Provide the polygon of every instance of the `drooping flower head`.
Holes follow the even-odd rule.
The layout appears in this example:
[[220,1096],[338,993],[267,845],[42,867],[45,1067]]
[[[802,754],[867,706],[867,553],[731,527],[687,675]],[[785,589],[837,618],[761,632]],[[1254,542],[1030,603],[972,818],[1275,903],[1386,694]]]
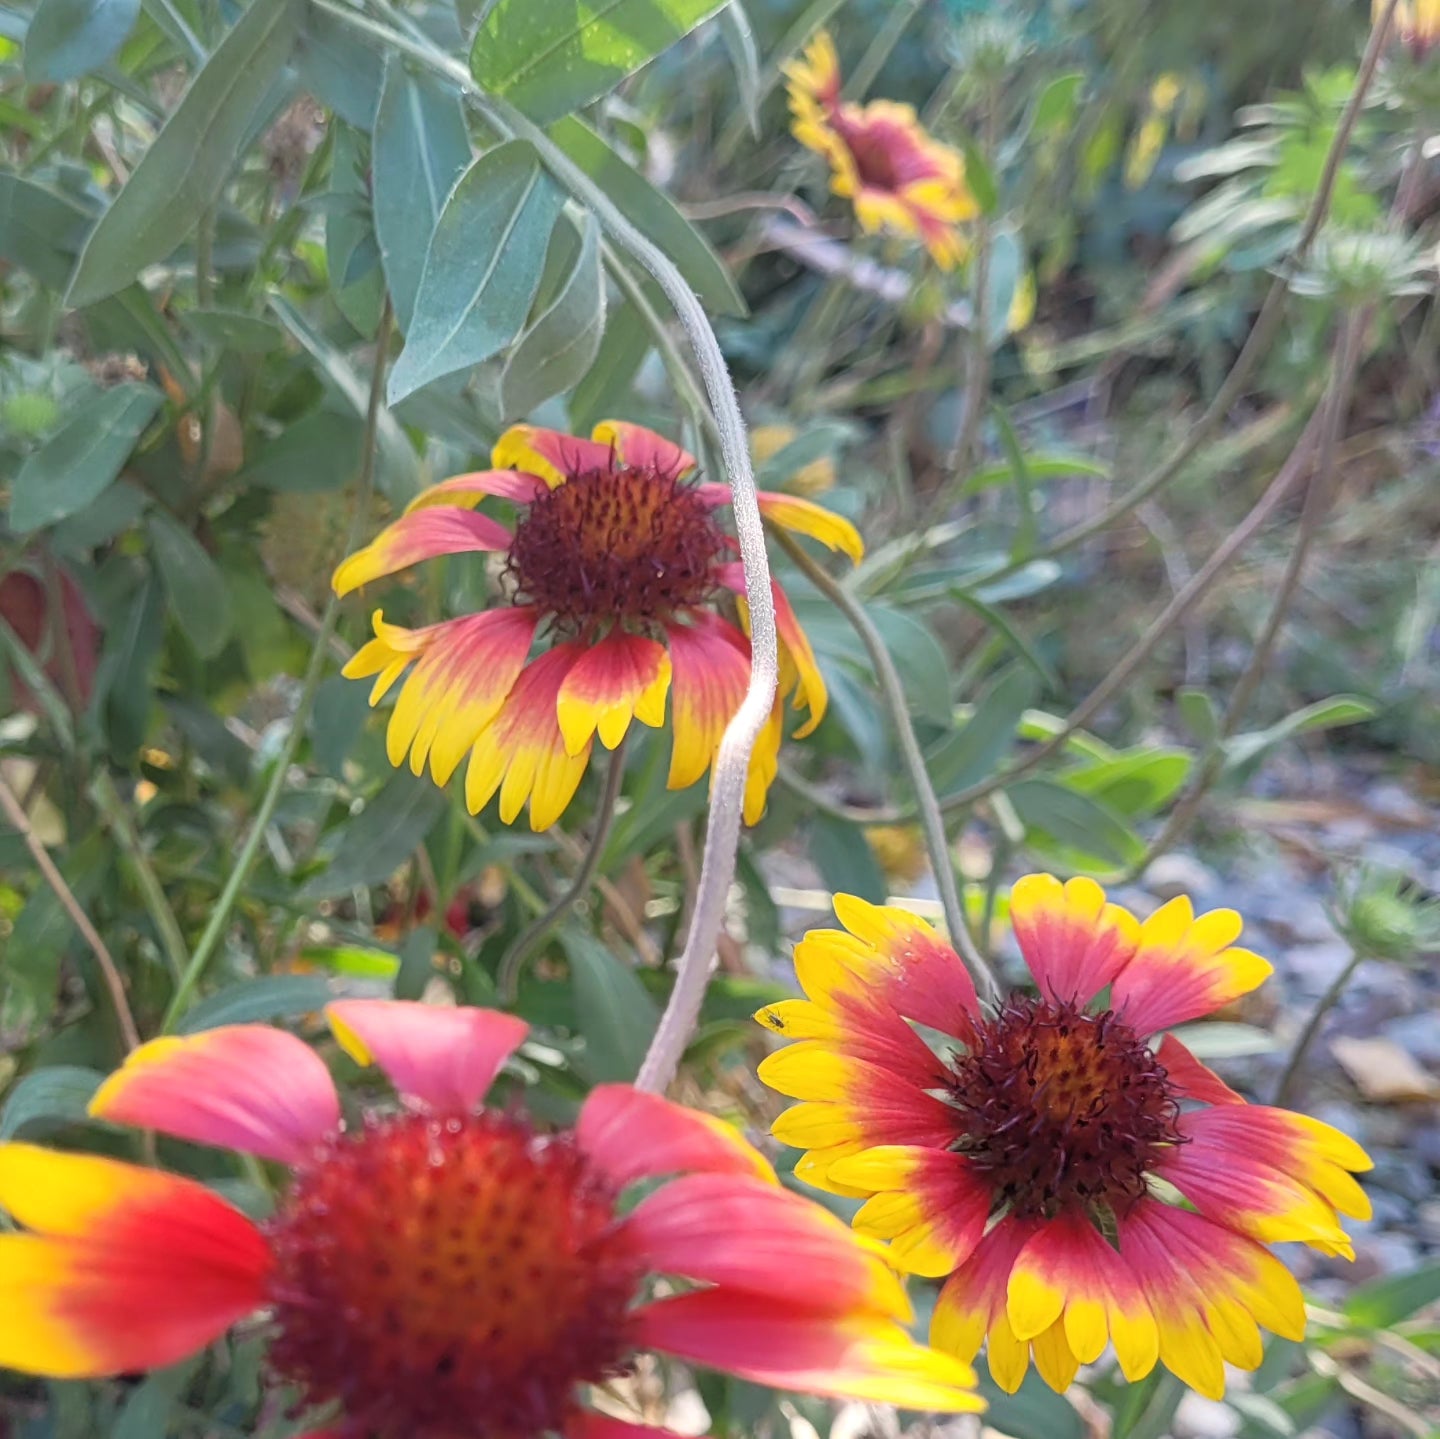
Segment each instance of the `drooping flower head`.
[[[0,1235],[0,1365],[50,1377],[102,1377],[177,1363],[246,1319],[268,1326],[270,1375],[327,1425],[329,1439],[525,1439],[546,1434],[594,1439],[661,1439],[667,1432],[610,1418],[587,1407],[588,1390],[627,1373],[637,1352],[649,1349],[782,1388],[953,1412],[979,1408],[965,1364],[914,1343],[901,1327],[909,1306],[880,1246],[779,1185],[766,1161],[723,1122],[622,1085],[602,1085],[587,1096],[573,1130],[542,1131],[521,1110],[482,1108],[481,1097],[527,1030],[523,1020],[499,1012],[363,999],[330,1005],[329,1022],[344,1050],[385,1070],[403,1101],[347,1121],[325,1063],[296,1036],[264,1025],[241,1025],[145,1044],[102,1086],[90,1108],[97,1117],[290,1165],[293,1174],[272,1218],[257,1225],[198,1182],[104,1158],[15,1144],[0,1145],[0,1205],[22,1230]],[[824,1281],[795,1289],[796,1265]]]
[[[1399,0],[1392,25],[1391,36],[1398,39],[1411,53],[1417,61],[1423,60],[1440,41],[1440,0]],[[1372,0],[1372,17],[1377,23],[1389,9],[1389,0]]]
[[[1295,1278],[1265,1245],[1298,1239],[1328,1254],[1353,1254],[1337,1214],[1368,1217],[1370,1204],[1350,1173],[1371,1167],[1364,1150],[1344,1134],[1303,1114],[1245,1103],[1170,1033],[1154,1044],[1160,1031],[1203,1016],[1256,988],[1272,970],[1261,957],[1236,945],[1242,920],[1228,909],[1195,916],[1188,900],[1174,899],[1141,924],[1090,880],[1031,875],[1015,883],[1010,904],[1015,933],[1038,990],[985,1010],[958,956],[924,922],[903,911],[837,895],[836,911],[846,931],[812,931],[795,949],[796,972],[807,997],[771,1005],[757,1016],[771,1030],[797,1041],[764,1060],[759,1075],[773,1088],[800,1101],[775,1122],[776,1136],[807,1151],[795,1172],[820,1188],[865,1199],[855,1225],[890,1242],[892,1262],[914,1273],[947,1278],[934,1313],[930,1342],[968,1362],[987,1339],[990,1373],[1006,1391],[1017,1389],[1031,1361],[1057,1391],[1112,1344],[1120,1369],[1133,1382],[1161,1363],[1201,1394],[1220,1397],[1224,1363],[1254,1369],[1262,1357],[1259,1325],[1296,1340],[1304,1331],[1303,1301]],[[914,1025],[945,1038],[933,1047]]]
[[939,267],[951,269],[964,257],[967,247],[959,225],[977,215],[979,209],[966,183],[964,156],[937,141],[922,127],[912,106],[878,99],[862,106],[842,100],[838,55],[828,32],[821,31],[811,42],[802,59],[786,67],[793,133],[800,143],[826,157],[832,169],[832,193],[851,199],[861,227],[869,234],[883,230],[919,238]]
[[[685,788],[706,774],[750,680],[748,637],[714,607],[726,594],[743,597],[744,579],[736,542],[718,523],[716,512],[730,500],[727,486],[690,482],[697,461],[679,446],[638,425],[606,421],[587,439],[529,426],[509,429],[492,452],[493,470],[453,477],[423,492],[398,520],[336,569],[333,586],[340,595],[426,559],[455,554],[504,553],[508,604],[413,631],[389,624],[376,611],[373,638],[346,664],[345,675],[376,678],[370,701],[375,705],[411,665],[386,733],[390,759],[446,784],[467,752],[466,801],[476,813],[498,792],[501,819],[510,824],[528,802],[531,828],[543,831],[563,814],[585,772],[595,739],[614,750],[634,720],[660,728],[670,694],[673,743],[668,784]],[[753,753],[745,802],[745,820],[757,821],[776,770],[786,695],[809,714],[795,734],[808,735],[823,717],[828,697],[814,655],[782,588],[773,586],[781,648],[781,686],[771,718]],[[761,493],[766,518],[860,559],[864,547],[850,522],[799,496]],[[488,497],[508,501],[521,512],[513,531],[475,508]]]

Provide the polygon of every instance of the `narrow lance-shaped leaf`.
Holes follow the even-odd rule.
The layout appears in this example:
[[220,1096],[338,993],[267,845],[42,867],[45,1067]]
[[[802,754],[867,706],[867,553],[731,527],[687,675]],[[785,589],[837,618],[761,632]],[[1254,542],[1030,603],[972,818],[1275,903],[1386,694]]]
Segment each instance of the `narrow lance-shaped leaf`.
[[[521,418],[547,399],[571,387],[585,375],[598,353],[605,326],[605,289],[600,257],[598,226],[591,215],[582,220],[573,265],[550,304],[523,335],[506,362],[498,383],[502,419]],[[556,233],[556,244],[563,235],[568,225]]]
[[408,334],[428,245],[448,194],[472,158],[458,96],[432,79],[412,72],[397,55],[387,59],[375,120],[372,157],[374,221],[385,275],[402,333]]
[[104,64],[115,54],[135,23],[139,10],[139,0],[42,0],[36,8],[25,36],[24,68],[26,78],[31,84],[69,82]]
[[217,199],[294,45],[304,7],[301,0],[255,0],[213,52],[124,187],[91,234],[69,288],[68,304],[86,306],[125,287],[148,265],[164,259],[191,233],[203,212]]
[[407,342],[389,378],[389,400],[394,404],[427,383],[491,357],[514,339],[524,323],[539,284],[549,238],[564,197],[543,170],[535,151],[526,141],[513,140],[496,147],[475,161],[452,191],[439,220],[427,254]]
[[505,97],[541,124],[558,118],[610,92],[625,78],[683,37],[720,8],[723,0],[500,0],[494,0],[476,33],[470,57],[472,73],[484,89]]

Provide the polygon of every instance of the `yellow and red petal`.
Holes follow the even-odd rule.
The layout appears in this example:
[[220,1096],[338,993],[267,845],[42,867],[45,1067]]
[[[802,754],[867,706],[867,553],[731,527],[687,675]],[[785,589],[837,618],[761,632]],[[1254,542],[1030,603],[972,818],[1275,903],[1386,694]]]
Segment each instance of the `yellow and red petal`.
[[770,1184],[777,1183],[772,1166],[735,1128],[716,1117],[623,1084],[602,1084],[591,1090],[580,1109],[575,1132],[579,1148],[617,1188],[638,1180],[673,1174],[709,1173],[758,1178]]
[[[967,1259],[941,1288],[932,1317],[930,1343],[967,1362],[975,1357],[989,1333],[991,1337],[990,1367],[998,1383],[1009,1392],[1016,1390],[1028,1364],[1028,1347],[1013,1337],[1007,1315],[1007,1292],[1010,1273],[1022,1248],[1037,1229],[1037,1222],[1004,1217],[985,1234]],[[1007,1382],[1014,1370],[1012,1347],[1019,1344],[1019,1371],[1012,1384]],[[997,1370],[997,1333],[1003,1353]]]
[[974,1412],[983,1406],[971,1388],[975,1378],[968,1366],[915,1343],[899,1326],[867,1314],[834,1317],[802,1304],[718,1288],[674,1296],[646,1304],[634,1312],[638,1344],[684,1360],[772,1387],[820,1395],[870,1401],[935,1412]]
[[499,790],[501,821],[510,825],[528,802],[530,828],[537,833],[552,826],[563,814],[585,773],[591,749],[589,742],[574,756],[568,752],[557,718],[558,695],[566,677],[586,648],[572,641],[552,648],[531,662],[519,676],[497,715],[480,731],[473,744],[466,779],[466,803],[471,813],[478,813]]
[[886,1262],[884,1248],[857,1237],[835,1215],[789,1191],[757,1178],[702,1173],[674,1180],[645,1198],[622,1223],[637,1256],[651,1272],[681,1277],[782,1300],[793,1297],[797,1272],[824,1277],[808,1291],[815,1308],[832,1313],[863,1313],[908,1322],[913,1315],[901,1283]]
[[844,1186],[873,1195],[853,1218],[857,1230],[890,1241],[890,1261],[906,1272],[929,1277],[948,1276],[969,1258],[985,1231],[992,1207],[992,1187],[964,1156],[948,1150],[916,1146],[890,1145],[874,1147],[831,1165],[830,1177]]
[[1243,927],[1239,915],[1230,910],[1217,910],[1195,917],[1189,899],[1182,896],[1165,904],[1141,925],[1137,950],[1113,981],[1111,1003],[1119,1015],[1142,1036],[1206,1015],[1260,986],[1274,968],[1258,955],[1233,945]]
[[823,103],[833,104],[838,101],[841,88],[841,76],[837,51],[829,32],[822,29],[815,34],[804,50],[802,59],[790,62],[782,68],[792,89]]
[[488,497],[502,498],[517,504],[528,504],[549,487],[537,476],[512,469],[496,469],[456,475],[425,489],[405,506],[405,514],[439,505],[471,509]]
[[[835,913],[850,935],[870,949],[872,956],[861,978],[883,990],[889,1003],[906,1018],[948,1034],[966,1038],[980,1011],[974,983],[957,954],[924,919],[896,906],[879,906],[852,895],[838,894],[834,897]],[[807,934],[807,943],[819,933],[838,934],[833,931]]]
[[343,596],[366,584],[427,559],[456,554],[492,552],[508,550],[513,537],[510,531],[490,517],[449,505],[438,505],[409,512],[382,530],[373,541],[341,562],[331,579],[335,595]]
[[249,1220],[198,1183],[111,1160],[13,1144],[0,1146],[0,1206],[32,1233],[0,1235],[0,1367],[60,1378],[98,1377],[162,1367],[195,1353],[264,1304],[272,1260],[265,1239]]
[[[786,594],[777,581],[772,579],[771,585],[780,651],[780,694],[793,690],[792,709],[809,708],[809,717],[794,732],[796,738],[804,738],[813,732],[823,718],[828,706],[828,693],[809,641],[797,618]],[[736,594],[740,616],[749,633],[749,610],[745,595],[744,565],[735,562],[720,567],[717,572],[717,581]]]
[[[378,611],[375,617],[376,638],[347,663],[342,673],[349,677],[361,676],[383,665],[382,678],[393,684],[393,666],[416,658],[387,726],[386,741],[389,761],[398,767],[408,755],[412,773],[423,774],[427,761],[436,784],[445,785],[480,733],[499,712],[524,667],[538,622],[538,613],[530,607],[507,607],[443,622],[412,633],[384,623]],[[370,699],[373,706],[385,691],[378,683]]]
[[285,1163],[296,1163],[339,1128],[342,1113],[335,1088],[324,1062],[297,1037],[268,1025],[225,1026],[190,1035],[160,1037],[133,1050],[122,1067],[102,1083],[88,1109],[97,1118]]
[[336,1001],[326,1006],[326,1016],[339,1044],[358,1064],[378,1064],[402,1097],[435,1111],[466,1113],[476,1108],[504,1063],[528,1034],[529,1024],[518,1016],[472,1006],[445,1007],[416,1002],[377,999]]
[[758,497],[762,515],[784,529],[813,538],[832,550],[844,553],[857,565],[863,558],[864,545],[858,531],[851,521],[808,499],[784,493],[761,491]]
[[610,449],[619,463],[629,469],[652,469],[663,475],[680,477],[697,467],[696,458],[678,444],[641,425],[625,421],[603,420],[592,429],[592,440]]
[[613,466],[613,454],[610,445],[536,426],[522,424],[513,426],[502,435],[492,451],[492,464],[497,469],[517,470],[541,479],[553,489],[574,476],[597,470],[608,472]]
[[1212,1105],[1227,1104],[1245,1104],[1245,1100],[1206,1066],[1173,1034],[1165,1034],[1156,1051],[1156,1057],[1165,1070],[1169,1086],[1179,1096]]
[[726,621],[703,611],[696,611],[693,625],[673,624],[666,629],[672,668],[672,707],[673,745],[667,785],[674,790],[688,787],[709,771],[725,729],[743,700],[749,682],[750,670],[749,647],[743,636]]
[[[674,1431],[663,1427],[626,1421],[591,1410],[580,1410],[566,1424],[561,1433],[563,1439],[686,1439]],[[338,1433],[334,1439],[343,1439]]]
[[1127,910],[1107,902],[1104,890],[1091,879],[1077,877],[1063,883],[1049,874],[1029,874],[1017,880],[1011,890],[1010,913],[1017,943],[1042,995],[1059,1002],[1083,1006],[1113,981],[1135,953],[1139,942],[1140,926]]
[[607,749],[614,750],[627,733],[633,718],[653,728],[662,727],[672,671],[671,659],[664,646],[654,640],[616,628],[596,644],[588,648],[569,671],[558,691],[557,718],[568,753],[578,754],[597,734]]
[[1006,1312],[1014,1335],[1020,1340],[1034,1340],[1037,1366],[1050,1383],[1040,1359],[1043,1337],[1060,1323],[1069,1352],[1080,1363],[1094,1363],[1112,1341],[1123,1373],[1131,1383],[1151,1372],[1158,1357],[1158,1331],[1140,1283],[1127,1265],[1085,1215],[1064,1212],[1039,1226],[1017,1255],[1008,1280]]
[[1297,1282],[1284,1264],[1257,1242],[1189,1211],[1146,1197],[1120,1222],[1119,1254],[1140,1281],[1158,1329],[1160,1361],[1185,1383],[1210,1398],[1223,1395],[1225,1361],[1252,1370],[1261,1359],[1256,1323],[1286,1338],[1302,1339],[1305,1326],[1304,1301]]

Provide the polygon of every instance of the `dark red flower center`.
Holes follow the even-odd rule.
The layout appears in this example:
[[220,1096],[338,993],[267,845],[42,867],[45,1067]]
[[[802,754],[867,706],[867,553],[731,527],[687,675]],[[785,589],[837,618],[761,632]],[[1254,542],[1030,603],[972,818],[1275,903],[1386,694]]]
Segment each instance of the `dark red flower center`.
[[1081,1209],[1103,1223],[1107,1213],[1121,1217],[1146,1191],[1146,1177],[1166,1147],[1181,1141],[1175,1125],[1179,1109],[1162,1066],[1145,1043],[1111,1011],[1091,1015],[1074,1005],[1013,996],[993,1019],[978,1025],[969,1050],[952,1058],[951,1099],[960,1112],[962,1133],[955,1147],[991,1179],[996,1203],[1021,1217],[1053,1218],[1064,1209]]
[[861,186],[865,188],[897,193],[909,184],[936,176],[938,169],[928,156],[917,146],[915,136],[895,119],[868,116],[853,107],[837,106],[831,117],[832,126],[850,150]]
[[666,621],[682,609],[704,602],[716,587],[715,573],[725,548],[725,538],[703,500],[677,476],[651,468],[627,468],[617,465],[580,474],[536,498],[517,527],[508,562],[523,599],[549,613],[567,627],[585,631],[604,621],[627,621],[639,625]]
[[564,1428],[576,1409],[575,1386],[623,1373],[631,1343],[627,1314],[642,1274],[616,1230],[613,1189],[590,1169],[568,1135],[540,1136],[521,1118],[488,1112],[448,1117],[408,1114],[367,1120],[362,1130],[333,1139],[303,1166],[268,1232],[277,1261],[271,1296],[278,1335],[269,1356],[279,1379],[299,1387],[304,1405],[340,1405],[340,1433],[352,1439],[521,1439]]

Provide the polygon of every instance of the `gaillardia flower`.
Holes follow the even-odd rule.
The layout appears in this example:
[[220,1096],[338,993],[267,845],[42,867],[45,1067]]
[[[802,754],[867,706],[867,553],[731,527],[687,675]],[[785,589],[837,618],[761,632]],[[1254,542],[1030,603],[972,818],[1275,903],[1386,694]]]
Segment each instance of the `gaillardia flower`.
[[[954,1412],[979,1408],[966,1364],[914,1343],[900,1326],[910,1309],[880,1246],[778,1184],[765,1160],[723,1122],[621,1084],[592,1090],[572,1130],[542,1132],[520,1110],[484,1108],[480,1100],[527,1027],[510,1014],[381,1000],[337,1001],[326,1013],[344,1050],[385,1070],[404,1103],[347,1120],[325,1063],[296,1036],[264,1025],[241,1025],[145,1044],[101,1087],[90,1108],[97,1117],[290,1165],[293,1175],[271,1219],[257,1225],[198,1182],[104,1158],[15,1144],[0,1145],[0,1205],[23,1230],[0,1235],[0,1366],[56,1377],[111,1376],[175,1363],[251,1317],[269,1327],[269,1373],[331,1439],[526,1439],[543,1434],[600,1439],[658,1439],[667,1432],[605,1416],[585,1405],[586,1390],[626,1374],[637,1351],[652,1350],[782,1388]],[[796,1266],[824,1281],[796,1289]]]
[[[1440,0],[1399,0],[1394,16],[1392,34],[1406,47],[1417,60],[1423,60],[1440,41]],[[1372,0],[1373,20],[1377,22],[1388,12],[1389,0]]]
[[[744,579],[736,541],[718,524],[715,512],[730,499],[727,485],[690,483],[697,461],[681,447],[638,425],[607,420],[587,439],[521,424],[503,435],[491,456],[494,469],[453,477],[421,493],[400,518],[337,568],[332,583],[340,595],[425,559],[451,554],[504,553],[510,601],[505,606],[411,631],[389,624],[376,611],[373,638],[345,666],[348,677],[377,676],[370,700],[375,705],[411,664],[386,733],[390,760],[446,783],[468,751],[466,801],[478,813],[499,790],[501,819],[510,824],[528,801],[531,828],[543,831],[562,815],[585,772],[595,739],[614,750],[634,720],[660,728],[670,693],[673,741],[668,784],[684,789],[706,774],[750,680],[750,643],[743,632],[713,608],[726,593],[739,596],[742,620]],[[745,820],[757,821],[776,770],[786,693],[809,714],[795,735],[808,735],[822,719],[828,696],[811,648],[781,587],[773,586],[781,651],[781,685],[772,716],[751,757]],[[761,493],[760,507],[768,519],[860,560],[863,544],[850,522],[799,496]],[[475,507],[492,496],[522,509],[513,532]]]
[[795,1172],[822,1189],[867,1199],[854,1220],[862,1231],[891,1241],[891,1262],[918,1275],[948,1277],[933,1313],[931,1344],[969,1361],[987,1337],[990,1372],[1007,1392],[1019,1387],[1032,1356],[1042,1378],[1059,1391],[1111,1344],[1125,1378],[1137,1381],[1160,1362],[1199,1393],[1219,1397],[1226,1363],[1253,1370],[1263,1357],[1258,1325],[1297,1340],[1305,1330],[1302,1296],[1293,1275],[1265,1245],[1299,1239],[1329,1254],[1352,1254],[1336,1213],[1368,1217],[1369,1204],[1350,1173],[1371,1167],[1365,1152],[1347,1136],[1305,1115],[1245,1103],[1171,1034],[1154,1044],[1158,1032],[1209,1013],[1261,985],[1272,966],[1236,944],[1242,920],[1228,909],[1195,916],[1188,900],[1176,898],[1141,924],[1090,880],[1031,875],[1016,882],[1010,899],[1014,931],[1039,993],[1012,994],[996,1009],[981,1008],[970,977],[951,948],[914,915],[841,895],[834,902],[844,929],[811,932],[795,949],[796,971],[807,997],[762,1009],[760,1022],[797,1042],[766,1058],[759,1073],[772,1088],[801,1101],[776,1121],[776,1136],[807,1151]]
[[963,258],[967,246],[958,226],[978,214],[978,206],[966,183],[964,156],[929,136],[910,105],[877,99],[862,106],[842,101],[838,56],[828,32],[821,31],[812,41],[802,59],[786,67],[793,133],[800,143],[827,158],[832,170],[832,193],[851,199],[861,228],[870,233],[886,230],[919,238],[938,265],[949,270]]

